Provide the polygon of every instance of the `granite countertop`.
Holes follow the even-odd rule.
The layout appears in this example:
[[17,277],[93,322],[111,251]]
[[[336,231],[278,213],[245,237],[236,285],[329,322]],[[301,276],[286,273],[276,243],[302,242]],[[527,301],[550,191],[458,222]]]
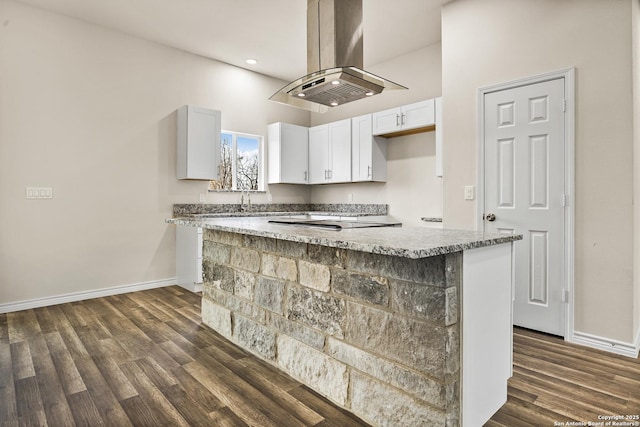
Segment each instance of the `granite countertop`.
[[279,211],[275,212],[261,211],[241,211],[237,212],[202,213],[184,214],[180,215],[179,218],[201,219],[214,218],[243,217],[257,217],[280,216],[303,216],[307,215],[324,216],[355,217],[369,216],[374,214],[372,214],[353,212],[343,212],[311,211]]
[[521,235],[491,234],[465,230],[435,229],[419,227],[391,227],[330,230],[313,227],[295,226],[269,223],[269,218],[262,217],[190,218],[183,217],[167,219],[166,222],[178,225],[199,227],[203,228],[312,244],[379,254],[418,259],[514,241],[523,239]]

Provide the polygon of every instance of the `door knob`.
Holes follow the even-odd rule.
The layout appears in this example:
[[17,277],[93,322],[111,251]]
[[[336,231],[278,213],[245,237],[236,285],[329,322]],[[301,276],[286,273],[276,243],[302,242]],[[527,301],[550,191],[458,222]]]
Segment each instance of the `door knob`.
[[496,220],[496,218],[495,214],[491,213],[485,215],[485,219],[490,222],[492,222]]

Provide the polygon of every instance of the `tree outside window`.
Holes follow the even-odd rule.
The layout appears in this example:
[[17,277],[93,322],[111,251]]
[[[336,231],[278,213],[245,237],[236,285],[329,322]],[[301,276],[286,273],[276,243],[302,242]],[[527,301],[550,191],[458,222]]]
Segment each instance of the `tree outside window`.
[[224,131],[221,135],[221,159],[219,169],[219,178],[216,183],[219,189],[245,191],[254,190],[258,190],[260,185],[259,179],[260,175],[260,143],[262,137],[257,136]]

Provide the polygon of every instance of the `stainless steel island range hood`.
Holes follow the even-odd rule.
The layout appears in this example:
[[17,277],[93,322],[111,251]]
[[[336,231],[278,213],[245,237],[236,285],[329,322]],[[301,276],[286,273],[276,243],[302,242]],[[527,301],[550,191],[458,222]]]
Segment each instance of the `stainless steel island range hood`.
[[309,74],[289,84],[272,96],[271,100],[316,112],[326,112],[329,108],[378,94],[387,89],[407,89],[397,84],[363,70],[362,0],[308,0],[307,15],[307,68]]

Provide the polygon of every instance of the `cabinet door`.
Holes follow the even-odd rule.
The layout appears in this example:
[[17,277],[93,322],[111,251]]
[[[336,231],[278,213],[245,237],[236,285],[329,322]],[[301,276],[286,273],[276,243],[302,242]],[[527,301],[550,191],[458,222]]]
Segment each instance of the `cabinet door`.
[[268,126],[268,170],[269,183],[308,184],[308,142],[309,132],[307,127],[294,125],[285,123],[273,123]]
[[398,108],[391,109],[373,113],[372,117],[373,123],[373,135],[379,135],[394,132],[400,129],[401,110],[402,109]]
[[372,132],[372,114],[352,118],[352,181],[366,181],[370,180],[371,176],[373,141]]
[[401,107],[403,111],[401,123],[403,130],[406,130],[434,125],[435,121],[435,106],[434,99],[423,101]]
[[328,125],[322,125],[309,128],[309,184],[315,184],[326,183],[328,179],[329,163],[329,136]]
[[192,179],[211,180],[218,178],[218,167],[220,159],[221,112],[214,110],[191,106],[185,106],[178,110],[177,137],[177,179]]
[[344,182],[351,182],[351,119],[346,119],[338,122],[329,123],[329,152],[330,158],[329,177],[329,181],[333,183]]

